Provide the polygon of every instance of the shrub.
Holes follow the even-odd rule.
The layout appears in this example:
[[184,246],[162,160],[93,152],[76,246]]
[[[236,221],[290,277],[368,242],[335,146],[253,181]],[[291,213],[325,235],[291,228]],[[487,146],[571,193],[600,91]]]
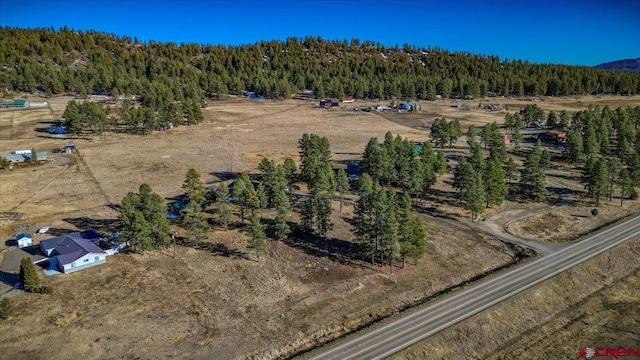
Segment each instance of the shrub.
[[598,209],[594,208],[591,212],[592,216],[594,216],[594,217],[598,215]]
[[13,305],[8,297],[4,297],[0,302],[0,319],[6,319],[14,313],[14,309]]

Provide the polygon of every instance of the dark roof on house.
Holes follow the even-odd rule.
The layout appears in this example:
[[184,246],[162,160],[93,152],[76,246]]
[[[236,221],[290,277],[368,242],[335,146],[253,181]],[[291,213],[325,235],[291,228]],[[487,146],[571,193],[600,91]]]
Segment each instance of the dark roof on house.
[[106,252],[91,241],[102,237],[94,230],[88,230],[83,232],[77,232],[41,241],[41,246],[48,250],[53,249],[52,256],[57,256],[59,263],[63,265],[70,263],[89,253],[98,253],[103,254]]

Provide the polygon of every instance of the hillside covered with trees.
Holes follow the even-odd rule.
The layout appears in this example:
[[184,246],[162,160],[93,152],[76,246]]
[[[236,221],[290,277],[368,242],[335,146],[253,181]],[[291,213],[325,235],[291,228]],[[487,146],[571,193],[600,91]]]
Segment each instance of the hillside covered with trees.
[[290,38],[285,41],[263,41],[248,45],[233,46],[163,43],[152,41],[141,43],[138,39],[92,31],[82,32],[67,28],[56,30],[52,28],[26,29],[6,27],[0,29],[0,84],[4,90],[32,92],[39,90],[51,94],[70,93],[84,95],[95,93],[141,95],[145,105],[161,104],[188,99],[196,101],[205,97],[216,97],[250,91],[272,98],[283,98],[303,89],[313,89],[317,98],[328,97],[387,98],[396,97],[434,100],[438,94],[444,97],[498,95],[564,95],[606,93],[613,94],[640,94],[640,75],[620,72],[611,72],[588,67],[533,63],[434,48],[418,48],[408,45],[389,48],[371,41],[329,41],[318,37]]

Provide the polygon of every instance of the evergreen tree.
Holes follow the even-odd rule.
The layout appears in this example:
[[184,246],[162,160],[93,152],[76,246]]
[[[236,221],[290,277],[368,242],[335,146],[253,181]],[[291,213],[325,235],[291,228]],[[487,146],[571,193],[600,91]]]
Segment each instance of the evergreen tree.
[[207,220],[200,204],[194,201],[190,201],[185,210],[185,215],[183,221],[184,226],[187,231],[187,237],[189,241],[195,243],[196,247],[199,247],[200,240],[204,237],[209,228]]
[[454,173],[453,187],[458,190],[460,203],[466,198],[466,195],[471,186],[472,182],[474,181],[473,177],[475,172],[474,168],[471,163],[467,162],[465,157],[460,159]]
[[610,177],[607,164],[607,160],[603,158],[593,159],[593,164],[586,168],[587,174],[587,185],[590,195],[595,199],[596,207],[599,207],[601,197],[607,196],[609,185],[609,177]]
[[614,187],[619,183],[619,179],[621,172],[622,167],[622,163],[618,159],[614,158],[607,161],[607,163],[609,178],[608,191],[609,201],[613,200]]
[[236,199],[236,201],[240,207],[241,211],[241,222],[244,224],[245,213],[249,206],[250,199],[247,198],[250,192],[249,188],[253,189],[253,185],[250,180],[247,173],[242,173],[236,180],[233,185],[232,192],[232,197]]
[[572,129],[567,132],[566,143],[566,156],[568,160],[572,162],[577,166],[578,162],[582,156],[584,151],[583,146],[582,138],[580,134],[574,129]]
[[449,124],[445,118],[436,118],[433,123],[431,127],[430,135],[431,139],[435,142],[435,146],[440,146],[442,150],[450,138],[450,128]]
[[138,193],[129,192],[123,199],[120,206],[119,218],[123,235],[120,242],[128,242],[136,250],[149,250],[153,248],[158,248],[166,246],[171,242],[171,229],[168,221],[166,217],[166,207],[164,199],[159,194],[153,193],[148,184],[142,184],[139,189]]
[[194,168],[190,168],[187,173],[182,188],[185,192],[185,194],[190,203],[194,202],[200,205],[203,205],[206,199],[205,196],[204,184],[201,180],[200,174]]
[[529,153],[524,162],[524,167],[521,171],[520,182],[524,189],[528,189],[528,194],[531,195],[535,192],[537,201],[542,201],[546,198],[548,191],[546,188],[546,182],[542,158],[543,158],[540,139],[538,140],[532,152]]
[[0,319],[6,320],[7,319],[13,314],[15,310],[13,305],[8,297],[3,297],[0,301]]
[[64,123],[68,132],[74,134],[75,134],[78,138],[82,130],[83,124],[80,117],[80,108],[78,104],[74,99],[68,102],[62,117],[65,120]]
[[284,162],[283,167],[284,173],[288,183],[289,189],[289,193],[293,192],[292,191],[292,186],[297,180],[297,167],[294,161],[290,158],[286,158]]
[[262,216],[262,209],[266,209],[268,205],[268,201],[265,188],[263,184],[265,184],[263,182],[259,182],[255,192],[256,192],[257,202],[257,209],[259,209],[261,213],[260,216]]
[[437,156],[436,163],[435,161],[434,168],[435,174],[439,175],[443,175],[446,173],[447,169],[447,165],[446,156],[444,152],[440,151]]
[[513,158],[509,157],[506,163],[505,168],[505,175],[508,180],[510,184],[514,178],[515,175],[517,170],[517,165],[513,159]]
[[555,128],[558,123],[558,118],[556,114],[553,110],[551,110],[548,115],[547,118],[546,126],[549,128]]
[[624,198],[631,197],[635,191],[631,178],[627,169],[622,167],[618,181],[618,185],[620,186],[621,191],[620,198],[621,202],[620,203],[622,207]]
[[284,191],[280,191],[276,196],[275,203],[276,209],[276,213],[274,221],[274,235],[276,239],[282,241],[286,240],[291,232],[290,227],[288,223],[290,217],[288,213],[292,210],[287,196]]
[[466,136],[467,140],[467,144],[471,149],[473,143],[476,142],[477,133],[475,125],[470,125],[467,132]]
[[39,277],[35,266],[30,258],[23,258],[20,263],[19,279],[22,289],[28,292],[39,292],[41,287]]
[[489,161],[485,170],[484,183],[486,194],[486,207],[493,205],[501,205],[508,193],[508,188],[505,179],[505,175],[501,163],[497,158],[494,158]]
[[481,173],[474,170],[472,170],[471,177],[471,181],[465,195],[465,209],[470,210],[472,217],[471,216],[472,222],[476,220],[477,216],[485,210],[485,190],[482,175]]
[[457,140],[462,134],[461,127],[460,123],[458,119],[455,119],[448,123],[448,131],[449,147],[452,147],[454,142],[457,142]]
[[154,193],[149,185],[145,183],[139,187],[139,195],[141,207],[140,210],[143,215],[145,220],[149,227],[152,246],[155,248],[163,248],[171,243],[171,236],[172,232],[168,221],[166,217],[166,209],[167,209],[164,198],[161,195]]
[[229,222],[231,217],[232,213],[230,206],[229,197],[229,193],[227,185],[225,183],[221,183],[216,190],[216,200],[217,208],[218,220],[221,226],[223,226],[224,230],[227,231]]
[[336,189],[340,196],[340,213],[342,213],[343,204],[344,200],[344,194],[348,192],[350,188],[350,186],[348,178],[344,169],[339,169],[337,173],[336,180],[336,185],[337,185]]
[[248,248],[255,250],[256,254],[257,261],[259,261],[260,256],[260,252],[265,249],[266,245],[265,238],[266,240],[266,235],[264,230],[264,226],[261,222],[260,218],[256,212],[253,212],[250,219],[249,238]]

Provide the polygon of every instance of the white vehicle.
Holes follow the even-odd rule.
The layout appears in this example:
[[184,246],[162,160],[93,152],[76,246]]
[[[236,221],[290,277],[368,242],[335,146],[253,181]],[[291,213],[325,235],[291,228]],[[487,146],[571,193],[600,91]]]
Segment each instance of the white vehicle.
[[49,226],[45,226],[47,227],[43,227],[37,230],[37,234],[43,234],[48,232],[49,230]]

